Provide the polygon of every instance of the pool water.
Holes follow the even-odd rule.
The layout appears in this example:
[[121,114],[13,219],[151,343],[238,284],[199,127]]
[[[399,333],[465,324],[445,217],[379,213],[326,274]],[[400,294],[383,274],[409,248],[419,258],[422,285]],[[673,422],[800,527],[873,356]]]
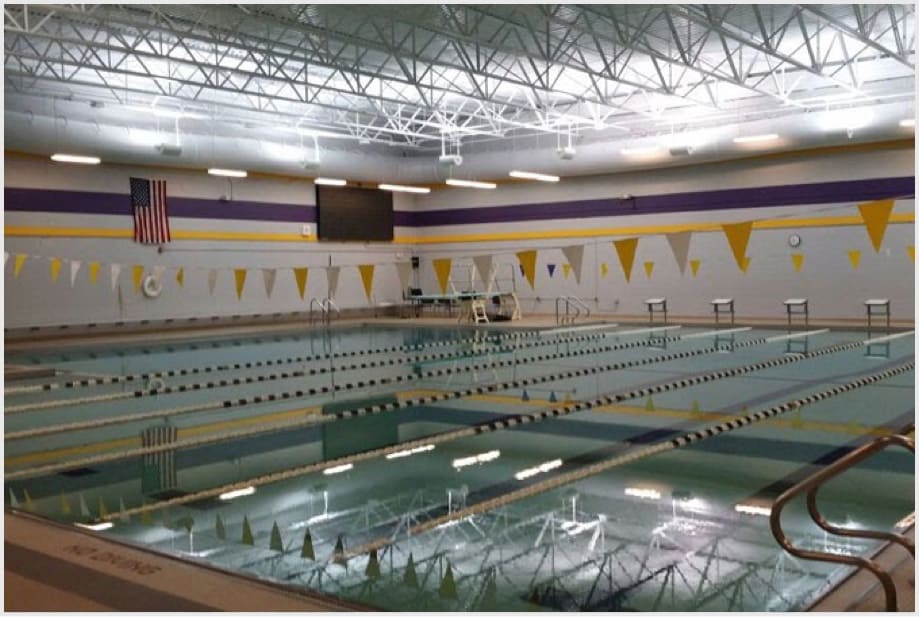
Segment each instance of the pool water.
[[[768,506],[778,493],[874,437],[911,428],[914,414],[913,335],[866,344],[866,332],[821,331],[789,337],[781,330],[627,326],[554,332],[366,326],[290,332],[265,336],[7,354],[6,362],[54,367],[57,377],[11,382],[5,389],[6,503],[61,522],[90,525],[102,533],[158,551],[388,610],[662,610],[673,611],[800,610],[848,571],[835,565],[795,559],[779,548],[769,529]],[[821,489],[821,506],[829,521],[887,531],[913,510],[913,457],[889,448]],[[685,434],[877,374],[884,378],[786,413],[678,448],[653,449]],[[787,533],[799,545],[838,553],[861,554],[874,548],[873,543],[828,537],[810,522],[803,504],[795,503],[782,518]],[[554,487],[549,481],[573,473],[579,477]]]

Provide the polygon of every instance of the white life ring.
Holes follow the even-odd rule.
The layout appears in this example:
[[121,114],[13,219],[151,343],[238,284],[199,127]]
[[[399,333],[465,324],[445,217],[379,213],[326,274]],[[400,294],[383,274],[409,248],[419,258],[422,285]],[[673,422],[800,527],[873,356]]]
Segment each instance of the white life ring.
[[156,298],[162,293],[162,284],[158,278],[152,275],[148,275],[143,279],[142,288],[144,295],[149,298]]

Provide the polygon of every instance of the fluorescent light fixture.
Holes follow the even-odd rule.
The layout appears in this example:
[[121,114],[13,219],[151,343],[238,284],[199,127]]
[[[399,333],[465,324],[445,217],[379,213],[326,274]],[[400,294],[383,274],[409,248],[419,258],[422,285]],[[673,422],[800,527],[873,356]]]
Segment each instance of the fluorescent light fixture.
[[757,143],[775,140],[779,138],[779,134],[771,133],[770,134],[750,135],[752,136],[735,137],[733,140],[734,143],[742,144],[747,143]]
[[324,470],[323,473],[325,475],[331,475],[341,473],[353,469],[354,465],[350,463],[328,468]]
[[345,186],[347,183],[347,181],[343,179],[327,178],[319,177],[314,179],[314,184],[320,185],[339,186]]
[[500,450],[493,450],[483,453],[467,457],[455,459],[452,463],[452,466],[457,469],[470,465],[479,464],[492,461],[500,457]]
[[769,507],[746,504],[735,504],[734,510],[739,513],[752,515],[765,516],[771,516],[771,508]]
[[89,156],[56,153],[51,156],[51,160],[64,163],[87,164],[100,164],[101,160],[97,157]]
[[538,474],[547,472],[562,465],[562,459],[556,459],[551,461],[550,461],[528,469],[523,470],[515,474],[515,479],[519,480],[523,480]]
[[643,499],[659,500],[661,498],[661,494],[658,490],[635,487],[627,487],[624,491],[626,495],[636,497]]
[[225,501],[253,494],[256,490],[254,486],[249,486],[247,487],[226,492],[219,495],[219,499]]
[[103,531],[112,528],[114,525],[111,521],[99,522],[101,523],[91,524],[75,523],[75,526],[94,531]]
[[447,185],[459,187],[485,189],[496,189],[496,183],[475,181],[468,180],[452,179],[452,178],[445,181]]
[[914,128],[915,126],[915,119],[913,118],[906,118],[908,119],[904,119],[899,122],[899,126],[905,128]]
[[208,174],[218,176],[230,177],[243,178],[247,177],[247,172],[243,170],[238,170],[215,168],[208,168]]
[[621,150],[621,154],[628,156],[649,156],[661,153],[663,149],[657,146],[648,146],[646,147],[625,148]]
[[547,182],[557,182],[561,179],[558,176],[524,171],[513,170],[509,172],[509,176],[520,179],[526,179]]
[[378,188],[382,190],[397,192],[420,193],[425,194],[430,192],[430,188],[388,184],[379,184]]

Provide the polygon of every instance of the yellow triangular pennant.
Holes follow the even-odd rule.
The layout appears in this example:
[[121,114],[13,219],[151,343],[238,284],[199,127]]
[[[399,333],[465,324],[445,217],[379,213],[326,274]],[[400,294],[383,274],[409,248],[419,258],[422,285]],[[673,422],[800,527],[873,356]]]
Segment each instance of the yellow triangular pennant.
[[101,264],[96,261],[89,263],[89,279],[92,286],[96,284]]
[[373,281],[375,266],[371,264],[369,265],[359,265],[358,267],[364,288],[368,301],[370,301],[372,292]]
[[690,266],[693,277],[696,277],[701,264],[701,260],[696,259],[694,260],[690,260]]
[[647,278],[650,279],[655,265],[653,261],[647,261],[643,263]]
[[27,254],[16,254],[14,264],[14,278],[18,277],[26,260],[28,256]]
[[894,199],[889,199],[859,204],[858,208],[875,251],[879,252],[882,244],[891,213],[894,206]]
[[907,251],[912,261],[915,262],[915,245],[911,245],[907,247]]
[[59,275],[61,267],[61,258],[52,257],[50,263],[50,271],[51,281],[54,282],[56,281]]
[[247,276],[247,269],[243,268],[234,269],[235,284],[237,296],[241,300]]
[[630,238],[628,239],[618,240],[613,242],[615,248],[619,258],[620,262],[626,281],[629,282],[635,254],[638,242],[638,238]]
[[608,264],[604,262],[600,263],[601,269],[601,277],[605,279],[608,275]]
[[571,264],[567,263],[563,263],[562,266],[563,274],[566,279],[569,277],[572,268]]
[[738,267],[744,272],[746,271],[744,259],[747,247],[752,230],[752,221],[738,223],[721,225],[726,236]]
[[185,286],[184,285],[184,268],[178,268],[177,272],[176,273],[176,280],[180,288]]
[[747,256],[743,256],[742,262],[740,266],[740,269],[745,275],[749,267],[751,260],[751,258]]
[[517,252],[516,255],[523,269],[524,275],[531,288],[535,289],[535,279],[537,256],[537,250],[529,250],[525,251]]
[[858,269],[860,263],[861,251],[859,250],[849,250],[848,253],[848,257],[851,265],[853,269]]
[[793,253],[791,256],[791,260],[793,264],[794,269],[796,272],[800,272],[803,266],[804,260],[804,253]]
[[139,293],[141,288],[142,281],[144,272],[144,266],[140,265],[134,265],[132,271],[132,275],[135,293]]
[[308,268],[303,267],[299,268],[292,268],[296,282],[300,298],[304,299],[308,276]]
[[452,259],[446,258],[434,259],[432,263],[436,274],[440,290],[442,294],[446,294],[450,275],[452,267]]

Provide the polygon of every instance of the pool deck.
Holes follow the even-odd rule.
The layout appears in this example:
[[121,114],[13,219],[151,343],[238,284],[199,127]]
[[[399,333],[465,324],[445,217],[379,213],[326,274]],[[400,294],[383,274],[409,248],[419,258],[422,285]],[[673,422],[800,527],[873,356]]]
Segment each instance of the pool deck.
[[[264,335],[276,335],[293,330],[304,332],[360,326],[413,326],[465,328],[513,329],[558,328],[554,314],[525,316],[521,320],[497,322],[477,326],[467,322],[459,323],[456,316],[424,316],[418,317],[382,316],[378,317],[359,316],[336,319],[329,326],[311,325],[305,320],[280,319],[275,323],[260,321],[253,323],[235,320],[209,324],[179,325],[150,323],[143,327],[124,326],[113,330],[102,331],[97,327],[70,326],[65,331],[59,327],[39,328],[20,334],[7,333],[5,339],[6,352],[38,351],[95,346],[128,345],[152,342],[180,342],[184,340],[203,337],[238,337]],[[811,319],[807,326],[802,323],[794,323],[789,329],[786,320],[777,318],[738,318],[735,323],[725,322],[716,325],[711,317],[672,315],[666,325],[682,324],[690,326],[717,328],[728,328],[745,326],[781,328],[795,331],[826,327],[835,329],[866,330],[866,321],[857,319]],[[600,314],[563,326],[572,327],[609,323],[654,326],[665,325],[662,321],[649,322],[647,315]],[[889,333],[913,329],[914,321],[892,320]],[[889,329],[876,327],[872,331],[885,334]]]
[[4,517],[4,610],[9,611],[210,611],[242,611],[247,612],[292,611],[305,612],[360,611],[371,610],[366,607],[304,592],[300,593],[200,564],[190,563],[144,550],[91,533],[7,510]]

